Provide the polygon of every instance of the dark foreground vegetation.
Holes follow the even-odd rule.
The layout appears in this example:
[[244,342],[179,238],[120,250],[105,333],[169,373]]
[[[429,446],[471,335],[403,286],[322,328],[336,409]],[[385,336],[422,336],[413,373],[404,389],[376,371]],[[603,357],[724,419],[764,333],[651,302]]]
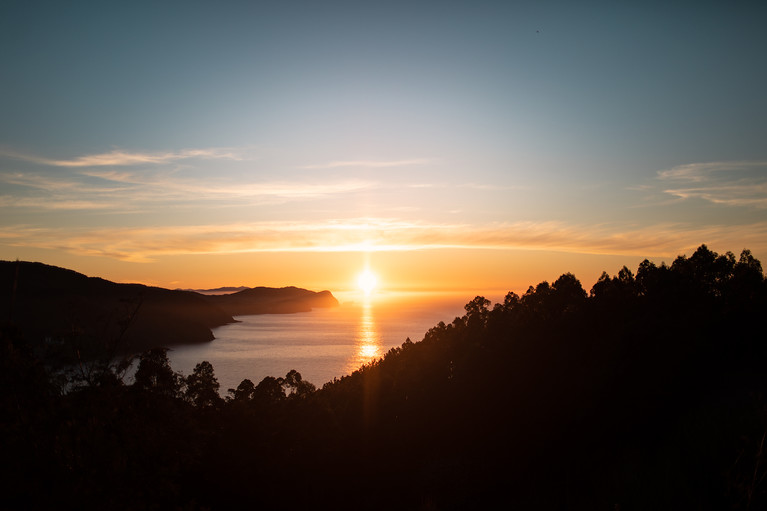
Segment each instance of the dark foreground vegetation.
[[280,378],[268,377],[256,385],[247,379],[221,399],[212,366],[204,361],[186,379],[173,372],[162,348],[143,353],[133,384],[124,384],[117,367],[105,367],[74,383],[65,394],[25,346],[24,335],[9,325],[2,330],[2,418],[3,508],[27,509],[519,509],[767,509],[767,341],[764,328],[767,288],[761,266],[749,253],[718,255],[702,245],[691,257],[679,257],[669,266],[643,261],[635,273],[624,267],[614,277],[604,274],[587,294],[572,273],[530,288],[522,297],[511,293],[494,306],[480,296],[468,303],[464,317],[433,327],[420,343],[407,341],[380,360],[317,390],[294,371]]

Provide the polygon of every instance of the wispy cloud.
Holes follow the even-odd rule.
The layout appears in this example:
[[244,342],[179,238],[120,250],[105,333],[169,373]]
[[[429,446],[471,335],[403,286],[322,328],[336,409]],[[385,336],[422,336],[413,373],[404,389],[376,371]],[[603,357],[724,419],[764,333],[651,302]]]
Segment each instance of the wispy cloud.
[[499,223],[481,226],[463,223],[430,223],[378,218],[358,218],[319,222],[296,222],[282,221],[233,224],[96,229],[61,229],[20,226],[6,228],[0,237],[6,245],[62,250],[76,254],[105,256],[127,261],[146,262],[161,256],[185,254],[211,254],[284,251],[289,252],[391,251],[437,249],[513,249],[550,250],[579,253],[669,257],[691,251],[704,241],[715,250],[749,248],[757,252],[767,250],[767,222],[735,226],[723,225],[694,228],[685,224],[665,224],[637,227],[611,225],[587,226],[572,225],[562,222],[531,222]]
[[82,180],[78,175],[48,175],[33,173],[22,173],[18,172],[8,173],[4,173],[0,172],[0,183],[38,190],[51,192],[70,193],[107,193],[126,189],[122,186],[106,186],[102,183],[90,185]]
[[58,172],[0,172],[0,183],[21,188],[19,192],[0,201],[0,207],[37,208],[44,210],[55,209],[77,209],[79,203],[86,209],[102,208],[123,212],[157,206],[164,207],[174,205],[193,204],[196,208],[228,206],[244,203],[251,205],[287,203],[291,201],[310,200],[376,190],[381,192],[406,189],[426,190],[431,188],[484,191],[507,191],[518,187],[471,183],[441,184],[420,183],[410,184],[341,177],[334,179],[306,176],[292,180],[279,180],[251,181],[230,177],[225,174],[203,177],[182,170],[161,168],[144,169],[120,168],[97,168],[91,167]]
[[418,189],[450,189],[448,188],[475,190],[480,191],[501,191],[524,190],[528,190],[532,187],[525,185],[509,185],[490,183],[477,183],[473,182],[457,183],[438,183],[418,182],[405,185],[407,188]]
[[425,165],[432,163],[433,160],[426,158],[416,158],[418,159],[396,160],[344,160],[327,162],[327,163],[307,165],[298,167],[302,169],[327,169],[348,167],[371,168],[403,167]]
[[373,182],[355,179],[350,179],[322,182],[296,181],[282,181],[246,182],[229,179],[207,179],[187,178],[173,174],[148,175],[139,173],[104,171],[87,171],[82,174],[108,181],[142,186],[148,192],[152,190],[151,195],[163,200],[192,198],[198,201],[209,200],[232,200],[244,198],[270,197],[283,198],[314,198],[322,196],[356,191],[374,186]]
[[153,164],[162,164],[194,158],[201,159],[216,159],[241,160],[243,156],[233,149],[212,148],[202,149],[187,149],[179,151],[157,152],[133,152],[121,150],[114,150],[110,152],[85,155],[70,159],[58,159],[22,153],[5,148],[0,148],[0,156],[50,166],[72,168],[110,166],[123,166]]
[[51,209],[77,209],[77,204],[82,204],[84,210],[101,207],[115,211],[137,209],[153,205],[164,206],[192,203],[197,207],[212,207],[246,201],[250,204],[271,204],[289,201],[314,199],[347,193],[352,193],[377,186],[374,182],[356,179],[344,179],[320,182],[298,181],[280,181],[246,182],[229,178],[213,178],[205,179],[186,176],[181,173],[160,171],[154,172],[141,172],[129,170],[83,169],[72,174],[62,175],[51,175],[35,173],[0,173],[0,184],[12,185],[20,188],[20,193],[4,196],[0,203],[0,207]]
[[17,197],[3,194],[0,198],[0,208],[25,208],[37,210],[101,210],[115,207],[114,204],[108,201],[81,200],[61,199],[51,200],[51,197],[41,197],[37,196],[29,197]]
[[741,162],[719,162],[697,163],[678,166],[658,173],[658,178],[664,183],[668,183],[663,192],[681,200],[697,198],[716,204],[760,208],[767,208],[767,161],[743,161]]

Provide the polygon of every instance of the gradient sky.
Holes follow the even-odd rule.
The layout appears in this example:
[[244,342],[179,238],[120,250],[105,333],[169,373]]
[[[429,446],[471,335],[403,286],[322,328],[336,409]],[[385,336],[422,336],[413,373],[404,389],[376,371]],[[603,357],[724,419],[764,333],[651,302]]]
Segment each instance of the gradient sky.
[[622,3],[538,2],[346,2],[322,1],[44,2],[5,0],[0,7],[0,258],[36,260],[111,279],[176,287],[283,285],[339,290],[352,286],[357,272],[368,263],[386,288],[525,291],[527,286],[572,270],[588,290],[603,269],[614,275],[625,264],[634,270],[642,258],[668,262],[704,243],[718,252],[748,248],[767,262],[767,13],[763,2]]

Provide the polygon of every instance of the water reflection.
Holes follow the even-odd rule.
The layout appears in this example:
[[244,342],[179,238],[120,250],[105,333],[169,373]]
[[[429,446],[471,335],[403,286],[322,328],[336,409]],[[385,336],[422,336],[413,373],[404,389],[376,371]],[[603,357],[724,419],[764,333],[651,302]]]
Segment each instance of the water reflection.
[[350,373],[357,369],[361,366],[383,356],[382,341],[381,336],[376,326],[371,300],[365,300],[362,305],[355,340],[355,348],[354,355],[350,358],[346,373]]

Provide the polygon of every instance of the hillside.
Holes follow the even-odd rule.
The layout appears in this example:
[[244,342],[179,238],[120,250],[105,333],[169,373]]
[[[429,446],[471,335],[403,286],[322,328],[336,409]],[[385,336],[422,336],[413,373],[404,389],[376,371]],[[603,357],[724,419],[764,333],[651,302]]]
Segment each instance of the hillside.
[[155,346],[167,346],[186,343],[206,342],[214,339],[210,329],[235,321],[231,316],[196,293],[170,290],[137,284],[119,284],[99,278],[85,276],[74,271],[40,263],[1,261],[0,266],[0,309],[7,320],[18,327],[29,342],[36,346],[43,344],[66,351],[73,347],[80,350],[82,356],[89,352],[126,353],[139,352]]
[[121,284],[94,277],[88,277],[74,271],[40,263],[0,261],[0,318],[17,326],[31,345],[67,359],[77,352],[83,357],[138,353],[154,347],[213,341],[212,328],[234,322],[232,315],[306,311],[310,308],[338,304],[328,291],[317,293],[294,287],[278,289],[264,288],[247,289],[230,295],[210,296],[190,291],[172,290],[136,284]]
[[338,300],[328,291],[315,292],[294,287],[275,288],[261,287],[256,287],[229,294],[205,295],[207,300],[233,316],[256,314],[265,314],[307,312],[314,308],[333,307],[338,306]]

